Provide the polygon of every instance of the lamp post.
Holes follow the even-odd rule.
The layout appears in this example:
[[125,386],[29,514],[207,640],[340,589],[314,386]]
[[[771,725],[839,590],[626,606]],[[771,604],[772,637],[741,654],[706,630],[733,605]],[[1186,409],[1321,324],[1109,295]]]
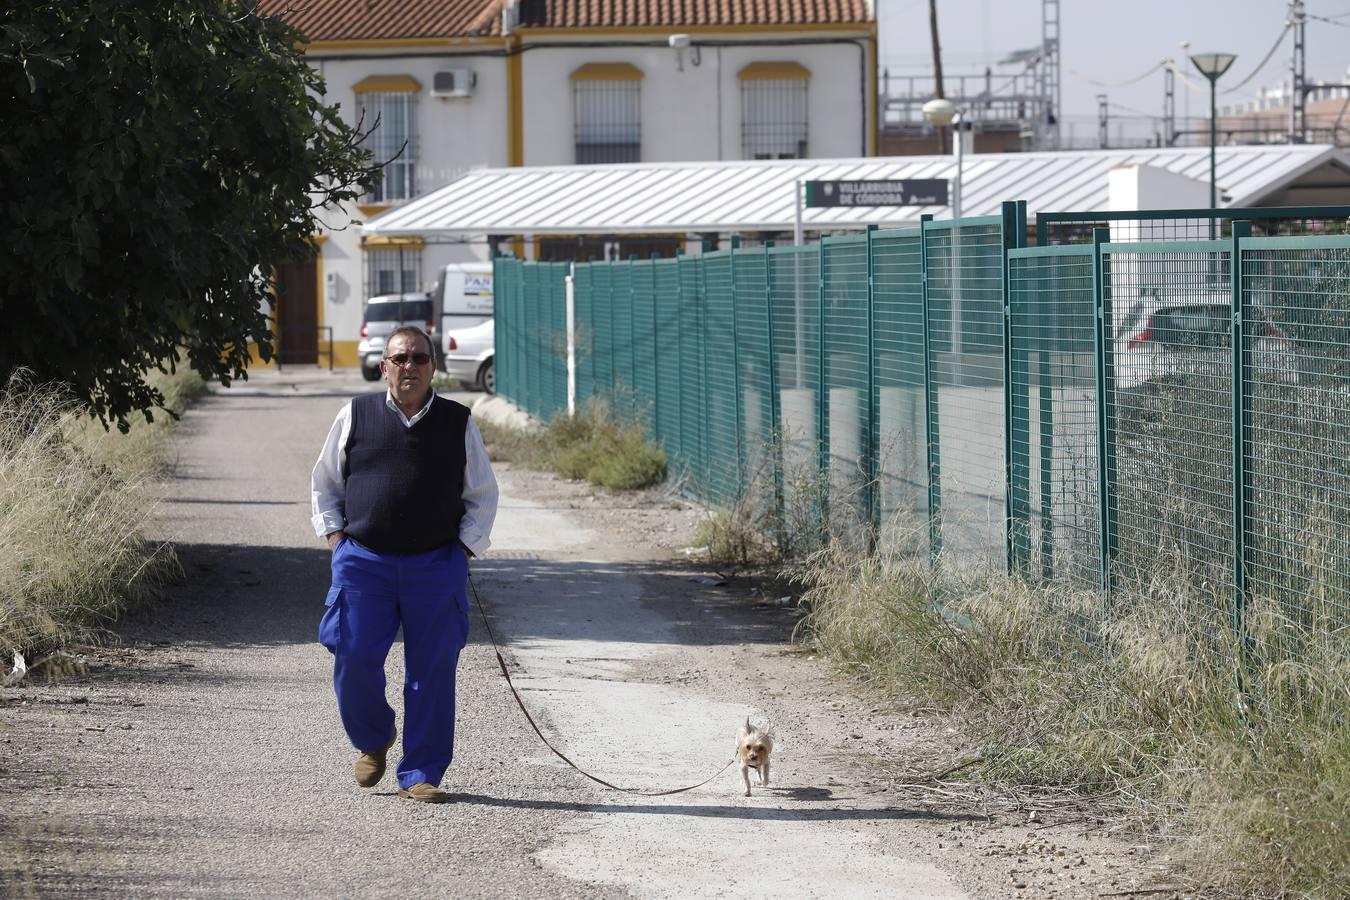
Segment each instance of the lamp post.
[[[952,185],[950,203],[953,219],[960,219],[962,215],[962,186],[963,140],[960,131],[962,120],[958,106],[944,98],[936,98],[925,103],[921,109],[927,121],[939,128],[951,124],[953,129],[956,176]],[[959,364],[962,357],[962,274],[961,243],[953,231],[952,254],[949,264],[951,276],[950,299],[951,307],[950,312],[951,320],[950,333],[952,358]]]
[[931,124],[939,128],[953,125],[956,176],[952,186],[950,204],[954,220],[962,216],[961,199],[963,155],[963,142],[960,130],[962,122],[959,110],[954,103],[944,98],[936,98],[925,103],[922,108],[925,119]]
[[[1211,90],[1210,141],[1210,207],[1213,211],[1217,206],[1216,161],[1217,129],[1216,82],[1231,66],[1236,58],[1236,54],[1222,53],[1191,54],[1190,59],[1193,64],[1210,82]],[[1213,218],[1211,218],[1211,231],[1213,231]]]

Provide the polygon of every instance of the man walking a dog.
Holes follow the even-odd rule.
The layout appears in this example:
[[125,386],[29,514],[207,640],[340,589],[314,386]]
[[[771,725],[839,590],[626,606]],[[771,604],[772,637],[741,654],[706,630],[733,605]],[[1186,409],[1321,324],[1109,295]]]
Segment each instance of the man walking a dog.
[[318,640],[334,654],[334,687],[344,731],[360,754],[353,769],[358,786],[374,787],[385,773],[387,753],[397,738],[395,713],[386,700],[384,664],[400,626],[403,630],[405,674],[402,756],[396,769],[401,797],[438,804],[449,798],[438,786],[453,757],[456,666],[468,635],[467,559],[487,550],[499,492],[481,436],[466,407],[437,395],[431,386],[435,355],[429,336],[414,326],[398,328],[389,336],[381,366],[388,392],[359,396],[341,409],[312,473],[312,520],[317,534],[326,538],[332,553],[332,582]]

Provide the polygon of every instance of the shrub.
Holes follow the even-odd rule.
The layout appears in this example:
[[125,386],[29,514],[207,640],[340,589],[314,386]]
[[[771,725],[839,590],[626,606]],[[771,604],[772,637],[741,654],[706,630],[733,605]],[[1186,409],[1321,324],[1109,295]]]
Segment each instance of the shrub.
[[666,478],[666,457],[663,449],[646,440],[640,426],[618,423],[605,404],[593,403],[574,416],[559,415],[544,429],[534,432],[479,423],[492,457],[538,469],[550,469],[567,478],[583,480],[615,490],[635,490],[658,484]]

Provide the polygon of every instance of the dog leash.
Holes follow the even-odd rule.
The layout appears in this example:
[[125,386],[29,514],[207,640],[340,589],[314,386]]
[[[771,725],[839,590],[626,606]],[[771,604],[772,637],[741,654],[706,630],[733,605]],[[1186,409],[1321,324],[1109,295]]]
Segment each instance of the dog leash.
[[556,756],[581,775],[607,788],[629,794],[651,797],[665,796],[689,791],[707,784],[725,772],[736,761],[734,756],[715,774],[699,783],[683,787],[661,791],[646,791],[618,786],[585,771],[554,746],[543,733],[531,715],[514,685],[471,576],[468,582],[473,593],[474,599],[494,650],[501,672],[518,705],[527,721],[540,739]]

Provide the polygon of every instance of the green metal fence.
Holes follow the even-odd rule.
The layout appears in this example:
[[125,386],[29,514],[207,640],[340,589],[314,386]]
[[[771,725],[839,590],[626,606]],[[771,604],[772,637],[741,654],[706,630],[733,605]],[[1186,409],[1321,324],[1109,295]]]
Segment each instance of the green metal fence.
[[[793,539],[810,543],[823,531],[859,542],[902,538],[933,553],[959,554],[999,565],[1006,564],[1008,483],[1005,465],[1005,252],[1025,231],[1024,210],[1009,203],[1004,216],[926,223],[919,229],[830,237],[807,247],[739,247],[669,260],[576,263],[573,271],[576,400],[605,400],[624,418],[640,422],[666,449],[673,470],[694,494],[717,505],[750,502]],[[565,376],[556,375],[566,347],[563,265],[497,260],[498,391],[545,419],[566,406]]]
[[[1089,243],[1023,247],[1025,208],[1006,203],[1002,215],[823,239],[813,246],[733,248],[680,259],[574,265],[576,401],[605,400],[660,441],[686,490],[716,506],[747,502],[790,539],[810,544],[825,531],[839,540],[902,542],[915,550],[1049,580],[1101,587],[1105,601],[1161,583],[1180,589],[1214,629],[1215,646],[1247,634],[1252,604],[1283,609],[1292,628],[1328,618],[1350,625],[1350,263],[1350,236],[1259,236],[1242,220],[1225,227],[1223,239],[1146,241],[1109,224],[1094,229]],[[497,260],[499,391],[546,419],[566,408],[564,265]]]
[[1109,228],[1111,242],[1223,239],[1231,237],[1234,222],[1245,222],[1256,236],[1332,235],[1344,233],[1350,214],[1350,206],[1321,206],[1317,207],[1269,207],[1209,209],[1186,209],[1131,211],[1042,211],[1036,217],[1036,246],[1045,246],[1091,243],[1095,229]]

